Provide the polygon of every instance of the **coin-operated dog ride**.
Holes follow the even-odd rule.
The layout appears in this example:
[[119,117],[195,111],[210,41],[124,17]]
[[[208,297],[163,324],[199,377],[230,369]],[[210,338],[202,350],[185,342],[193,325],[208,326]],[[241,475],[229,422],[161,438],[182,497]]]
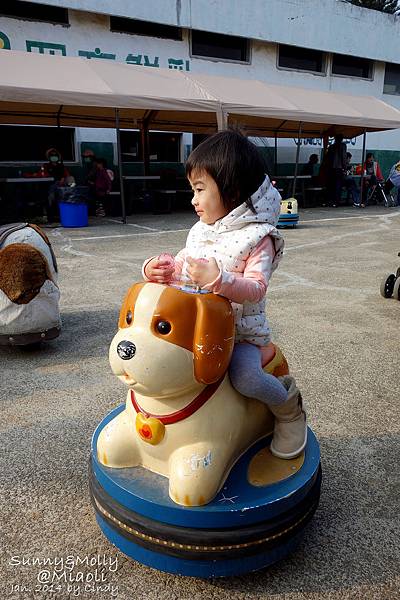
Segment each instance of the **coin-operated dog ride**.
[[61,326],[59,305],[60,293],[57,284],[57,263],[50,242],[46,235],[39,227],[25,223],[6,224],[0,227],[0,345],[29,345],[54,339],[60,334]]
[[[119,329],[110,346],[110,361],[114,374],[129,387],[126,403],[114,409],[97,427],[92,440],[90,474],[91,495],[98,522],[105,536],[124,553],[142,563],[167,572],[204,577],[228,576],[253,571],[274,563],[295,548],[318,505],[321,481],[320,458],[318,442],[309,428],[305,451],[295,459],[285,460],[272,456],[269,450],[274,418],[265,404],[239,394],[231,385],[227,372],[234,341],[234,321],[230,302],[223,297],[182,286],[170,286],[146,282],[133,285],[128,292],[120,312]],[[274,356],[264,369],[277,376],[288,374],[287,363],[278,347],[273,346]]]

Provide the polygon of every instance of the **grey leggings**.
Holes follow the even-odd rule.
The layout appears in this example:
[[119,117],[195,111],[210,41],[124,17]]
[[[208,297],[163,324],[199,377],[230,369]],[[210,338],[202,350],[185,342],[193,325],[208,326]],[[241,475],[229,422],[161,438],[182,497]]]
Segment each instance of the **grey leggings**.
[[283,404],[287,399],[287,390],[279,380],[274,376],[265,372],[262,367],[260,347],[254,345],[249,343],[236,343],[234,347],[233,353],[229,369],[229,374],[232,385],[238,392],[246,396],[257,399],[270,406]]

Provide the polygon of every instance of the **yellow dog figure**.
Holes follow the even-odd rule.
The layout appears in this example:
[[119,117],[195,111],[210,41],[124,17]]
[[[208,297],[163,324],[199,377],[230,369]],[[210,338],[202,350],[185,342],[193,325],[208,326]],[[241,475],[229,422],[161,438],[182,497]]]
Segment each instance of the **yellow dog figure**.
[[[119,329],[110,346],[110,361],[113,372],[129,386],[125,409],[106,425],[99,435],[97,446],[98,459],[104,465],[115,468],[141,466],[169,478],[169,495],[176,503],[186,506],[197,506],[209,503],[222,487],[234,463],[255,442],[273,430],[273,417],[266,405],[256,400],[242,396],[231,387],[227,371],[234,343],[234,320],[229,300],[211,293],[189,293],[177,288],[149,282],[134,284],[128,292],[120,312]],[[288,373],[287,363],[278,350],[268,369],[276,375]]]

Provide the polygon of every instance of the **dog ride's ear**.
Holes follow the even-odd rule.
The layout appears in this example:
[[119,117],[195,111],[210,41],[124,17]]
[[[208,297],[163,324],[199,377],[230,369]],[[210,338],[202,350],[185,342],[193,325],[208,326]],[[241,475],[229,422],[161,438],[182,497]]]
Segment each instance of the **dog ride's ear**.
[[134,310],[137,298],[142,288],[146,285],[146,281],[141,283],[137,283],[130,287],[125,297],[120,311],[119,317],[118,328],[125,328],[129,327],[133,324],[134,314]]
[[193,340],[194,366],[194,373],[197,381],[207,384],[213,383],[223,376],[228,367],[234,346],[234,321],[233,312],[229,301],[222,297],[214,294],[196,295],[197,315]]

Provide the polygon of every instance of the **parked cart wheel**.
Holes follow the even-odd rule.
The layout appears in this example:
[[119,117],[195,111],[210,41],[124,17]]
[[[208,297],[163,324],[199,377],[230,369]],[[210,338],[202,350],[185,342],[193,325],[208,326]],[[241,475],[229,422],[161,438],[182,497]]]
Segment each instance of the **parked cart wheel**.
[[394,299],[396,299],[400,301],[400,278],[397,278],[394,285],[393,291],[393,295]]
[[382,296],[386,298],[390,298],[392,296],[396,280],[396,276],[395,274],[391,274],[389,275],[384,277],[381,282],[380,288],[380,292]]

